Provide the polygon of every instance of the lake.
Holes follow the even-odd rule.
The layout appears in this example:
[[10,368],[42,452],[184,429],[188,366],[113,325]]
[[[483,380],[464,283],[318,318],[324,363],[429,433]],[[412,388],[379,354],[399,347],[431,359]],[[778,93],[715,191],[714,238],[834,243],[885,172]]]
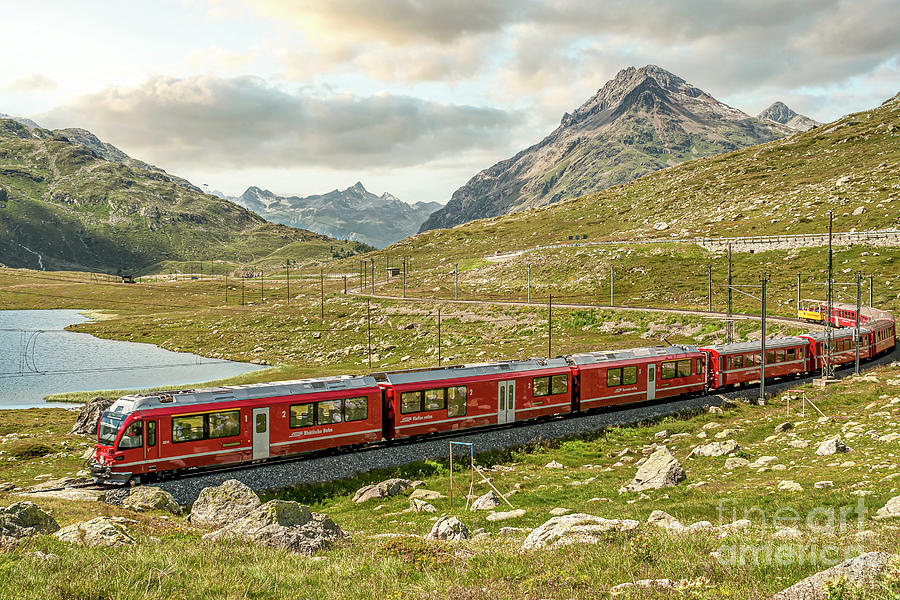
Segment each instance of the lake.
[[233,376],[265,368],[257,365],[203,357],[189,353],[176,353],[148,344],[100,339],[87,334],[65,331],[64,327],[90,320],[78,310],[0,310],[0,409],[11,409],[73,405],[43,402],[44,397],[54,393],[112,389],[136,390],[159,386],[194,384]]

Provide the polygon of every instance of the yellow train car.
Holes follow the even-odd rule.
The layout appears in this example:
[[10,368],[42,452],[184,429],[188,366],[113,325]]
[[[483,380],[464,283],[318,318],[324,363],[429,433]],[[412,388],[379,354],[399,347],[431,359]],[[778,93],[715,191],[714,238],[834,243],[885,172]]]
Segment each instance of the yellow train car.
[[802,300],[798,308],[797,314],[799,319],[803,319],[807,321],[821,323],[823,320],[823,313],[821,303],[821,301],[815,300]]

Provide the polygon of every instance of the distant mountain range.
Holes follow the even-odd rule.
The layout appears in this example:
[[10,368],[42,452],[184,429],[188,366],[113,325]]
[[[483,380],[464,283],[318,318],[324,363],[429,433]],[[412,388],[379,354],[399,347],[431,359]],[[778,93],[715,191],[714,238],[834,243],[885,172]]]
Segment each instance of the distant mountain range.
[[442,206],[434,202],[418,202],[411,205],[388,193],[379,196],[368,191],[361,182],[342,190],[334,190],[325,194],[302,197],[294,196],[279,196],[270,191],[251,186],[240,197],[228,197],[234,202],[273,222],[301,228],[339,239],[357,241],[380,248],[416,233],[427,217]]
[[0,119],[0,263],[14,267],[141,272],[162,261],[219,260],[243,265],[276,254],[282,265],[285,259],[322,260],[368,250],[367,246],[354,242],[341,242],[320,234],[266,222],[263,218],[246,209],[203,192],[185,180],[133,158],[83,129],[46,130],[26,119]]
[[784,125],[795,131],[806,131],[812,128],[820,126],[821,123],[803,115],[797,113],[781,102],[777,101],[759,114],[758,118],[765,121],[767,120]]
[[718,154],[776,139],[794,133],[793,129],[779,122],[752,117],[721,102],[677,76],[657,66],[649,65],[642,68],[629,67],[621,71],[591,98],[572,113],[565,113],[558,128],[540,142],[480,172],[454,193],[446,206],[432,214],[422,226],[421,231],[445,227],[576,197],[633,180],[653,171],[696,158]]

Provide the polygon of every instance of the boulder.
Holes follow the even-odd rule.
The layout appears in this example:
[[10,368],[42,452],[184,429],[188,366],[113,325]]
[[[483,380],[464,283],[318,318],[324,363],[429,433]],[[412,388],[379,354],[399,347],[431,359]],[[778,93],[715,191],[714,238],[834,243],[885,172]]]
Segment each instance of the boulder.
[[751,468],[759,468],[766,467],[779,459],[775,456],[761,456],[747,466]]
[[771,600],[825,600],[833,597],[828,590],[828,583],[838,580],[845,581],[849,588],[859,587],[864,589],[873,587],[881,575],[890,569],[890,564],[895,555],[883,552],[868,552],[817,573],[773,595]]
[[425,512],[430,513],[434,513],[438,510],[432,505],[422,500],[414,498],[410,498],[410,507],[414,512],[418,513]]
[[151,510],[158,510],[168,512],[179,516],[182,512],[182,508],[170,493],[159,488],[150,486],[139,486],[132,489],[122,504],[123,507],[140,512]]
[[818,447],[815,454],[822,456],[828,456],[833,454],[850,452],[852,449],[845,445],[838,435],[822,442]]
[[784,491],[793,493],[802,492],[803,490],[802,486],[798,483],[794,481],[788,480],[781,480],[776,488],[780,491]]
[[135,539],[129,535],[123,525],[108,517],[97,517],[88,521],[73,524],[59,530],[54,536],[60,540],[71,544],[99,547],[117,547],[135,544]]
[[30,501],[25,501],[16,503],[4,508],[0,508],[0,546],[12,545],[18,540],[38,534],[50,534],[60,530],[58,525],[52,516]]
[[356,491],[353,497],[353,502],[360,503],[373,499],[380,499],[394,496],[405,492],[413,487],[413,482],[407,479],[393,478],[371,485],[365,486]]
[[545,465],[545,468],[552,469],[565,469],[564,465],[554,460]]
[[523,509],[514,509],[514,510],[502,512],[492,512],[487,515],[486,519],[492,522],[512,519],[514,518],[518,518],[525,515],[526,511]]
[[690,453],[688,458],[693,458],[697,456],[706,457],[715,457],[731,454],[741,449],[735,440],[727,440],[720,442],[715,442],[695,447]]
[[895,496],[889,500],[885,505],[877,511],[875,519],[885,519],[900,518],[900,496]]
[[743,458],[737,457],[732,457],[725,460],[724,467],[728,470],[734,470],[734,469],[748,466],[750,464],[748,460]]
[[255,509],[260,506],[261,502],[255,492],[246,485],[236,480],[232,479],[226,481],[219,486],[203,488],[192,507],[189,518],[191,524],[200,527],[216,529],[247,516]]
[[815,482],[814,487],[816,489],[829,489],[834,487],[833,481],[827,480]]
[[679,531],[685,528],[674,516],[660,510],[653,510],[649,516],[647,522],[650,525],[654,525],[668,531]]
[[474,511],[485,510],[492,510],[502,505],[502,499],[493,491],[489,491],[489,492],[481,496],[474,501],[470,507],[470,510]]
[[96,438],[97,434],[99,421],[103,412],[111,406],[114,400],[99,396],[87,402],[82,408],[70,433]]
[[551,518],[529,534],[523,543],[523,550],[539,549],[546,547],[556,547],[579,543],[598,543],[612,536],[631,531],[639,527],[639,523],[635,520],[625,519],[618,519],[610,520],[595,516],[581,513],[575,513]]
[[429,500],[433,500],[445,498],[445,496],[439,492],[422,488],[414,490],[410,495],[410,499]]
[[624,488],[628,491],[640,491],[675,486],[686,479],[685,470],[665,446],[659,446],[638,469],[632,481]]
[[549,513],[552,516],[561,516],[571,512],[571,510],[566,508],[561,507],[557,507],[550,510]]
[[784,422],[776,425],[774,429],[775,433],[780,433],[788,431],[794,428],[794,424],[791,422]]
[[445,516],[438,519],[434,524],[430,532],[425,537],[426,539],[439,540],[462,540],[470,537],[470,533],[467,527],[457,518],[453,516]]
[[311,512],[309,508],[296,502],[280,500],[272,500],[255,508],[245,517],[227,524],[223,528],[204,535],[202,539],[210,541],[237,539],[248,541],[273,548],[309,555],[328,548],[346,540],[350,537],[326,515]]

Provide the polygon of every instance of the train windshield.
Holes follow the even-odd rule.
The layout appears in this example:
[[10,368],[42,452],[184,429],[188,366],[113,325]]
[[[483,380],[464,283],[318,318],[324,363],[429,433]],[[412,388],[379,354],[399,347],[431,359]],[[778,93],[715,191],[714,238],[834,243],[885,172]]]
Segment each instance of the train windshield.
[[124,416],[118,416],[104,411],[99,424],[98,438],[99,444],[110,446],[114,444],[118,432],[121,425],[124,420]]

